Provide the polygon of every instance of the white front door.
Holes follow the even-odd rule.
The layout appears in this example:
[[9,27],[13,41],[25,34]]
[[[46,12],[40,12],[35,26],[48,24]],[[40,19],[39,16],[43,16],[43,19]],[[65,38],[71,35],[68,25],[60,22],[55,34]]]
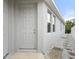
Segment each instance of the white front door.
[[37,18],[36,11],[37,11],[36,8],[36,4],[21,4],[18,6],[18,10],[16,11],[18,11],[17,15],[16,24],[16,36],[17,42],[18,46],[17,44],[18,49],[35,49],[37,45],[36,41],[37,43],[36,36],[36,16]]

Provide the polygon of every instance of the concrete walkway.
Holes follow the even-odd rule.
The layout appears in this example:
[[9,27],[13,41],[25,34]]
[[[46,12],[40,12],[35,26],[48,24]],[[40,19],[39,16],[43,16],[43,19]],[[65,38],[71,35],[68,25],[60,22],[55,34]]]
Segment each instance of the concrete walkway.
[[44,55],[42,53],[32,52],[18,52],[13,54],[7,59],[45,59]]

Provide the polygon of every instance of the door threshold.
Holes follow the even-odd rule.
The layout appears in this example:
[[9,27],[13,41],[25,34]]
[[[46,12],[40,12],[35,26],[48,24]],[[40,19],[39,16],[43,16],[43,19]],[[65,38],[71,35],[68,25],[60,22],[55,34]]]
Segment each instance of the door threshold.
[[21,48],[16,52],[37,52],[37,49],[25,49]]

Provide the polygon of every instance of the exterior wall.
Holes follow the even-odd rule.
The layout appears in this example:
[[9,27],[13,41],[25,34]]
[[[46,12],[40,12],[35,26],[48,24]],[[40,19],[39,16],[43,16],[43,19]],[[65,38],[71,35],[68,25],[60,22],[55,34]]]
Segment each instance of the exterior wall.
[[9,53],[13,52],[14,51],[15,51],[14,47],[15,48],[14,46],[15,42],[15,35],[14,24],[15,24],[14,21],[14,0],[9,0],[9,4],[8,2],[9,6],[8,5],[9,9],[9,19],[8,17],[9,21],[8,20],[9,24],[8,22],[9,29],[9,33],[8,31],[9,39]]
[[[57,46],[62,47],[60,46],[64,44],[61,44],[59,41],[60,41],[61,37],[60,39],[61,35],[62,33],[63,35],[64,31],[64,29],[62,29],[63,31],[60,31],[60,21],[56,16],[56,32],[52,32],[48,33],[47,30],[47,22],[48,24],[47,19],[47,10],[50,9],[44,2],[40,2],[39,4],[38,2],[38,49],[39,49],[44,52],[47,52],[49,49],[55,47],[53,46]],[[58,45],[57,42],[59,42]],[[63,25],[62,22],[61,24]],[[53,11],[52,12],[53,14]],[[60,44],[60,45],[59,46],[59,44]]]
[[64,28],[65,30],[64,25],[60,20],[60,18],[59,20],[57,16],[56,18],[56,33],[63,33],[64,35]]
[[9,52],[8,49],[8,0],[4,0],[3,3],[4,1],[3,10],[4,8],[3,13],[3,43],[4,41],[3,46],[3,56],[4,56]]
[[[8,1],[10,0],[5,1],[5,0],[4,1],[4,16],[3,14],[4,20],[3,19],[4,25],[3,23],[4,27],[4,32],[3,30],[4,34],[4,56],[6,53],[7,52],[10,53],[14,51],[14,37],[15,39],[14,34],[14,11],[13,0]],[[5,52],[6,49],[8,51]],[[6,47],[5,45],[6,43]],[[6,42],[5,43],[5,41],[6,41]]]
[[76,26],[72,27],[71,32],[73,38],[75,39],[75,27]]
[[43,29],[44,25],[43,26],[44,22],[44,3],[43,2],[39,2],[37,6],[37,10],[38,14],[37,12],[38,16],[38,50],[41,51],[42,51],[43,47],[43,43],[44,35],[44,27]]
[[73,51],[75,52],[75,26],[71,29],[71,34],[73,39],[72,42],[73,40],[72,47]]
[[4,16],[3,23],[4,21],[3,26],[4,24],[3,28],[4,26],[3,30],[4,36],[3,34],[4,42],[4,50],[3,48],[4,52],[3,55],[4,53],[3,57],[4,55],[5,57],[6,53],[9,53],[14,51],[14,14],[13,10],[14,12],[13,0],[8,1],[10,0],[4,0],[4,7],[3,18]]

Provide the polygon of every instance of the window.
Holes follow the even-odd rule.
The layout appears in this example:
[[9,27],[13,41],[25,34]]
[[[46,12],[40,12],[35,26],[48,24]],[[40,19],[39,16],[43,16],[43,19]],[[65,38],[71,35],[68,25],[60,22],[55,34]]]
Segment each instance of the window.
[[51,32],[51,23],[48,23],[48,27],[46,28],[48,28],[48,32]]
[[56,20],[55,19],[55,15],[53,15],[48,9],[47,18],[47,23],[48,21],[47,26],[47,32],[55,32],[55,24]]
[[53,32],[55,32],[55,25],[53,23]]
[[52,22],[53,32],[55,32],[55,20],[56,22],[55,17],[54,15],[52,20],[54,20]]
[[48,22],[47,27],[47,32],[51,32],[51,14],[48,10],[47,17]]

